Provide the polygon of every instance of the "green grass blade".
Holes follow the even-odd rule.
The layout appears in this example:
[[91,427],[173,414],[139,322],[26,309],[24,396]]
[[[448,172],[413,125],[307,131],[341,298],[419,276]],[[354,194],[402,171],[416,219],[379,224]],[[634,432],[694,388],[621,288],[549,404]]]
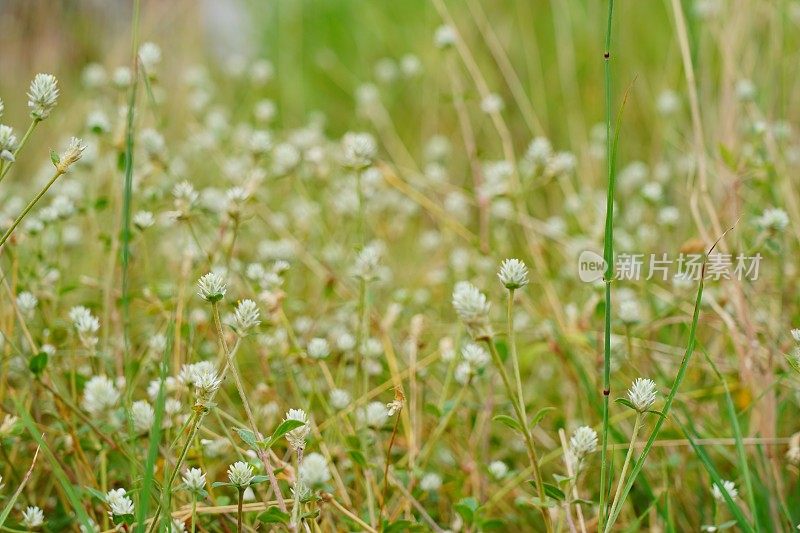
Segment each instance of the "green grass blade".
[[75,513],[80,524],[86,527],[88,531],[93,531],[91,523],[86,511],[82,508],[81,500],[55,456],[48,446],[38,429],[30,414],[20,400],[15,400],[15,405],[18,416],[33,439],[40,447],[51,466],[53,474],[63,490],[69,502]]

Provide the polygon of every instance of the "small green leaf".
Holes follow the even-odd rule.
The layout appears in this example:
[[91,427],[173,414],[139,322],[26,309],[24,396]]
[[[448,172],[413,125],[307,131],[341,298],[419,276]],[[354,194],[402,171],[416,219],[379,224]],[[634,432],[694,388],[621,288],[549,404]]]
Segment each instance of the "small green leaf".
[[221,487],[234,486],[232,483],[226,482],[213,482],[212,485],[212,487]]
[[543,483],[544,490],[546,495],[559,501],[565,500],[565,493],[561,489],[554,485],[547,483]]
[[358,450],[351,449],[347,452],[350,458],[356,463],[363,468],[365,468],[368,466],[367,462],[363,453]]
[[250,447],[255,450],[259,449],[258,441],[252,431],[246,429],[240,428],[234,428],[234,429],[242,440]]
[[466,523],[470,525],[473,523],[478,506],[478,502],[474,498],[468,497],[461,500],[454,506],[456,510]]
[[60,158],[58,154],[53,150],[51,148],[50,153],[50,159],[54,166],[58,166],[60,162]]
[[268,480],[269,480],[269,476],[265,475],[257,475],[252,478],[252,479],[250,483],[252,485],[262,483]]
[[623,405],[631,409],[636,410],[635,406],[632,403],[629,399],[625,398],[617,398],[614,402]]
[[298,420],[291,419],[287,419],[282,422],[276,429],[272,435],[267,441],[269,446],[274,445],[278,440],[291,431],[306,424]]
[[270,524],[288,524],[290,517],[289,513],[282,512],[278,507],[272,506],[265,511],[261,513],[256,518],[263,523]]
[[91,487],[84,487],[84,489],[88,492],[95,498],[102,502],[106,502],[106,495],[102,492],[98,490]]
[[500,422],[509,427],[519,432],[524,433],[523,429],[517,420],[507,415],[497,415],[492,419],[495,421]]
[[551,499],[547,499],[544,503],[540,498],[536,497],[532,497],[528,502],[535,507],[542,507],[549,508],[554,507],[557,505],[555,501]]
[[553,407],[544,407],[536,413],[531,421],[530,427],[533,428],[537,426],[544,418],[549,412],[557,410]]
[[37,354],[30,359],[29,364],[29,368],[32,373],[37,376],[40,376],[44,370],[47,364],[48,360],[48,354],[43,351]]

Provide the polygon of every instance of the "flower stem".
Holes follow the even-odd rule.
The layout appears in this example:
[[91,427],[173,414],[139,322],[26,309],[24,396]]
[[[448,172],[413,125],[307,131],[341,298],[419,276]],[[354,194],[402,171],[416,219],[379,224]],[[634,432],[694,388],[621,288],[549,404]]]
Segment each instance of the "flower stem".
[[[622,469],[614,498],[611,503],[610,512],[613,517],[616,508],[620,506],[624,503],[620,500],[620,496],[625,479],[626,474],[632,458],[635,445],[638,434],[641,427],[642,419],[642,414],[637,412],[633,430],[631,440]],[[609,533],[610,529],[611,523],[606,525],[605,533]]]
[[0,248],[2,247],[17,227],[28,213],[63,173],[64,172],[58,169],[47,183],[28,204],[17,217],[0,239]]
[[28,128],[26,132],[15,150],[14,149],[13,156],[15,161],[9,161],[6,166],[3,167],[2,172],[0,172],[0,181],[1,183],[8,172],[15,162],[18,155],[26,143],[35,128],[41,120],[41,119],[34,118]]
[[241,533],[242,532],[243,500],[244,490],[241,486],[238,489],[238,495],[237,518],[237,533]]
[[527,417],[524,399],[519,362],[517,353],[516,342],[513,320],[513,305],[515,290],[509,289],[508,294],[507,317],[508,339],[509,337],[510,350],[517,390],[518,400],[521,410],[523,418],[527,425]]

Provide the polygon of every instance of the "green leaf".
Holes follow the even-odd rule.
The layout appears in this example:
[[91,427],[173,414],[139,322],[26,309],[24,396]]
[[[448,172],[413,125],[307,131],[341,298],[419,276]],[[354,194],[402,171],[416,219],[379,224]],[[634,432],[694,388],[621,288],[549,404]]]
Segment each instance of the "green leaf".
[[368,464],[365,457],[361,451],[353,449],[347,451],[349,457],[356,463],[363,468],[367,468]]
[[83,488],[88,492],[95,498],[102,502],[106,502],[106,495],[102,492],[89,486]]
[[531,429],[535,427],[543,420],[545,416],[551,412],[557,410],[553,407],[544,407],[537,412],[532,419],[530,425]]
[[454,507],[456,510],[466,523],[469,525],[473,523],[478,506],[478,501],[471,497],[461,499]]
[[252,431],[242,428],[234,428],[234,429],[242,440],[249,446],[254,450],[258,450],[259,448],[258,442],[255,436]]
[[58,166],[60,162],[60,158],[58,154],[53,150],[51,148],[50,153],[50,159],[54,166]]
[[269,476],[265,475],[257,475],[252,478],[250,485],[262,483],[268,480],[269,480]]
[[501,423],[521,433],[525,433],[522,427],[517,420],[507,415],[496,415],[493,420]]
[[623,405],[631,409],[636,410],[635,406],[633,404],[629,399],[625,398],[619,398],[615,399],[615,403],[617,403],[621,405]]
[[289,432],[295,429],[304,425],[304,422],[297,420],[292,419],[288,419],[283,421],[276,429],[269,439],[268,438],[266,442],[268,447],[271,447],[273,445],[281,438]]
[[212,487],[216,488],[217,487],[222,487],[235,486],[231,483],[227,482],[213,482],[212,485]]
[[37,354],[30,359],[29,364],[29,368],[32,373],[38,377],[42,374],[48,362],[48,354],[43,351]]
[[557,500],[562,501],[566,499],[565,493],[561,489],[556,486],[552,484],[547,483],[543,483],[544,490],[546,495]]
[[558,504],[554,500],[550,499],[543,501],[538,497],[533,497],[529,499],[529,503],[535,507],[542,507],[549,508],[554,507]]
[[266,510],[258,515],[257,514],[257,519],[263,523],[270,524],[288,524],[291,516],[287,513],[283,512],[276,506],[271,506]]

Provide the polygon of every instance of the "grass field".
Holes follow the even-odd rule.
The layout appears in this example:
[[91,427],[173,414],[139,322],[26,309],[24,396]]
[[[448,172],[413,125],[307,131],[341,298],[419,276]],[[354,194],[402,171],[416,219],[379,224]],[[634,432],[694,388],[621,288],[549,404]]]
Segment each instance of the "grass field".
[[459,0],[85,1],[6,0],[0,8],[0,531],[242,532],[563,531],[793,531],[800,527],[800,315],[797,254],[800,237],[799,51],[800,3],[794,0]]

